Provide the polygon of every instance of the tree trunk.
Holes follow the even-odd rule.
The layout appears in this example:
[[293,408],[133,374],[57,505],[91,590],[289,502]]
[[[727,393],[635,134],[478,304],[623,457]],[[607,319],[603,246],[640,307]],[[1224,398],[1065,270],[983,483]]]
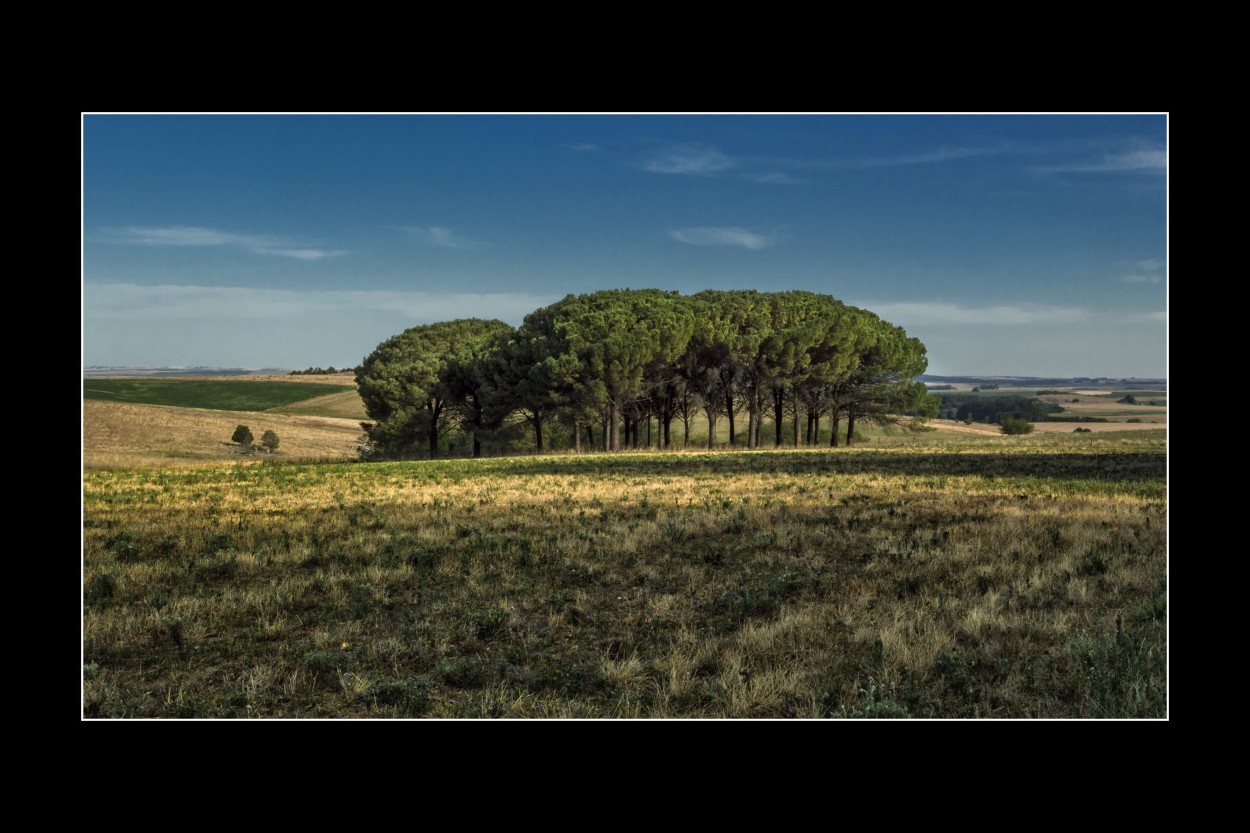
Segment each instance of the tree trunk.
[[726,387],[725,393],[729,434],[729,445],[732,446],[736,445],[735,428],[735,417],[734,413],[732,392]]
[[428,429],[428,434],[430,459],[436,459],[438,451],[439,415],[441,415],[442,403],[432,400],[427,406],[431,415],[430,425]]
[[814,414],[810,407],[806,412],[806,431],[805,444],[810,447],[814,441],[814,435],[813,428]]
[[478,436],[476,432],[473,433],[473,455],[474,459],[482,457],[482,447]]
[[838,437],[840,422],[839,410],[835,407],[832,413],[832,433],[830,447],[838,447]]
[[716,414],[712,408],[708,408],[705,410],[708,420],[708,448],[709,450],[714,448],[714,442],[716,426]]
[[610,444],[608,450],[615,452],[620,451],[620,422],[617,403],[614,400],[609,402],[608,411],[608,417],[610,436]]
[[793,444],[796,449],[799,447],[799,402],[797,385],[792,392],[792,403],[794,419],[793,424]]
[[581,444],[580,423],[580,419],[574,418],[573,433],[575,448],[574,447],[575,453],[581,454]]
[[848,426],[846,444],[849,448],[853,443],[854,434],[855,414],[854,410],[848,411]]
[[689,435],[690,427],[689,414],[683,417],[684,437],[683,447],[689,448]]
[[536,438],[536,449],[540,454],[543,450],[543,445],[542,422],[541,416],[536,413],[533,423],[535,428]]
[[763,413],[762,392],[758,381],[754,381],[751,387],[749,405],[751,413],[749,417],[748,448],[759,449],[762,429],[762,417]]
[[588,449],[594,449],[593,425],[589,424],[586,426],[587,436],[587,445]]
[[647,448],[650,449],[652,442],[652,434],[651,425],[652,421],[650,416],[648,416],[646,421],[647,423]]
[[783,429],[782,425],[784,414],[784,391],[781,387],[774,391],[774,400],[775,438],[775,447],[780,448],[783,443],[782,435]]
[[671,418],[664,421],[662,428],[662,435],[661,439],[664,449],[670,448],[670,434]]

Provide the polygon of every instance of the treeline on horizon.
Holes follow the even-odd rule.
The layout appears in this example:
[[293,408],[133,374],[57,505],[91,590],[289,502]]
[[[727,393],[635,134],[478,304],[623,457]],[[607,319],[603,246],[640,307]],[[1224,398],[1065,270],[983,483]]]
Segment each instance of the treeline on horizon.
[[872,313],[815,292],[704,291],[688,296],[656,289],[624,289],[572,295],[527,315],[519,328],[496,320],[462,319],[413,327],[383,342],[355,369],[359,390],[371,422],[365,422],[367,459],[437,458],[445,432],[457,427],[471,439],[472,455],[481,457],[483,444],[498,440],[520,420],[531,430],[536,451],[544,450],[544,435],[557,425],[572,447],[613,451],[640,445],[640,427],[656,420],[658,447],[672,447],[672,423],[680,422],[688,446],[691,421],[706,420],[708,448],[713,447],[720,418],[728,419],[730,445],[739,443],[735,417],[747,414],[746,447],[760,448],[764,415],[772,416],[775,446],[783,446],[783,422],[792,419],[791,444],[800,445],[800,423],[805,420],[804,442],[815,443],[823,417],[831,419],[831,445],[838,446],[841,421],[846,423],[845,443],[853,444],[856,421],[885,422],[904,412],[924,419],[936,415],[939,403],[916,378],[928,367],[924,344]]

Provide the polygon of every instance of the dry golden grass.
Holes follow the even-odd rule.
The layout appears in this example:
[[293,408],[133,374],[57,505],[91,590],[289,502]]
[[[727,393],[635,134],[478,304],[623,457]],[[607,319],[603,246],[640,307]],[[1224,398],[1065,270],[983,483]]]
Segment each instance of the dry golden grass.
[[221,380],[247,382],[284,382],[329,384],[355,388],[356,384],[353,374],[289,375],[291,374],[269,375],[209,375],[163,376],[158,378],[162,380],[185,380],[192,381]]
[[[1104,417],[1114,422],[1124,422],[1131,417],[1166,425],[1167,417],[1167,406],[1127,405],[1106,397],[1104,390],[1101,396],[1090,396],[1088,392],[1074,392],[1070,394],[1038,396],[1040,400],[1061,406],[1065,412],[1078,416]],[[1143,394],[1137,398],[1143,402],[1150,401],[1149,395]],[[1160,394],[1159,399],[1166,399],[1165,394]]]
[[1046,422],[1034,423],[1035,431],[1042,433],[1072,433],[1076,427],[1086,428],[1094,433],[1167,429],[1166,416],[1161,417],[1143,417],[1146,421],[1139,423],[1114,422],[1100,423]]
[[266,413],[299,414],[335,417],[353,420],[357,422],[368,419],[362,400],[354,387],[340,392],[312,398],[292,404],[271,409]]
[[269,459],[353,459],[361,432],[359,420],[303,415],[282,415],[269,412],[239,412],[143,405],[88,400],[83,402],[83,463],[86,468],[142,467],[244,459],[230,440],[236,425],[246,424],[258,440],[265,430],[274,430],[280,438],[279,453],[272,455],[257,455]]
[[961,421],[940,419],[930,420],[927,424],[936,429],[940,433],[971,436],[989,436],[1001,434],[999,426],[982,423],[965,424]]
[[[290,375],[284,374],[282,375],[261,375],[242,377],[222,377],[234,379],[238,378],[248,381],[273,381],[296,382],[328,384],[336,384],[350,387],[354,389],[357,385],[353,374]],[[217,378],[215,377],[197,377],[201,378]]]

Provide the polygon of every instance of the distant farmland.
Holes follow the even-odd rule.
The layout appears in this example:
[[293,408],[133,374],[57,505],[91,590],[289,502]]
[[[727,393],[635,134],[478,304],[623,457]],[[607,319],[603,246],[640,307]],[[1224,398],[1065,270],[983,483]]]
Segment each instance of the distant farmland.
[[200,380],[106,379],[89,379],[84,381],[83,399],[150,405],[159,405],[233,411],[263,411],[326,395],[343,393],[345,385],[291,382],[212,379]]

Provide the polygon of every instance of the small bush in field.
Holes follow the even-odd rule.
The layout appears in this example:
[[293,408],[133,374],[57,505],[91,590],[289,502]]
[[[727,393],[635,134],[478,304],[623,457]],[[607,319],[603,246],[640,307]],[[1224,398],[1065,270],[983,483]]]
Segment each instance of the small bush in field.
[[278,435],[271,429],[265,431],[261,439],[261,443],[267,451],[274,452],[279,446],[280,441]]
[[253,436],[248,426],[244,425],[237,425],[235,430],[231,438],[233,442],[238,443],[246,447],[251,447],[253,440]]
[[1003,420],[1001,427],[1001,433],[1009,435],[1020,435],[1034,432],[1034,425],[1027,420],[1019,418],[1008,418]]

